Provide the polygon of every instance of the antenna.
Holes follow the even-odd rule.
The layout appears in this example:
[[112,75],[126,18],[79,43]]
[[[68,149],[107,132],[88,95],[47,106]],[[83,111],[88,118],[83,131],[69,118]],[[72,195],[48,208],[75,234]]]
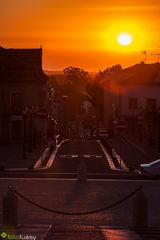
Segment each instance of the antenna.
[[147,57],[148,52],[146,51],[142,51],[142,54],[144,54],[144,62],[146,65]]
[[151,53],[152,57],[154,55],[158,57],[158,60],[157,58],[159,64],[160,57],[160,53]]

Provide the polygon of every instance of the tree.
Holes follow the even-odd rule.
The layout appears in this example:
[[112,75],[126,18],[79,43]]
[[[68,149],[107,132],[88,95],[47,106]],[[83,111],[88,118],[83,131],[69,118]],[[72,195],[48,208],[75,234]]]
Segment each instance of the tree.
[[117,65],[114,65],[110,67],[108,67],[102,71],[99,71],[98,75],[99,73],[99,77],[103,77],[107,75],[109,73],[116,73],[122,71],[122,66],[119,64],[115,64]]
[[66,82],[71,84],[75,87],[74,88],[81,90],[84,90],[86,83],[88,79],[88,72],[85,71],[79,68],[70,66],[71,67],[68,67],[63,70],[65,79]]
[[68,107],[69,105],[68,111],[68,115],[70,119],[75,119],[77,115],[77,114],[80,110],[80,107],[82,103],[83,99],[83,91],[85,90],[87,81],[89,77],[88,72],[85,71],[79,68],[73,67],[68,67],[63,70],[64,76],[64,84],[63,89],[64,94],[68,96]]
[[120,72],[122,70],[122,66],[120,64],[116,64],[117,65],[113,65],[111,68],[110,66],[110,72]]
[[98,119],[98,121],[102,121],[103,117],[104,100],[104,92],[103,85],[102,87],[100,80],[99,82],[99,77],[98,74],[93,82],[88,82],[87,86],[86,90],[87,88],[87,93],[91,96],[90,100],[92,104],[96,110]]

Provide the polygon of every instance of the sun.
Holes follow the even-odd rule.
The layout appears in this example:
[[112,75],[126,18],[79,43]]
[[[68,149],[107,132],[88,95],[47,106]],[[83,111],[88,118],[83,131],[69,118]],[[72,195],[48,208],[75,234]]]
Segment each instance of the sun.
[[119,44],[123,46],[126,46],[131,44],[132,42],[132,36],[130,34],[126,33],[121,33],[120,36],[119,34],[117,39]]
[[116,20],[110,23],[110,25],[104,25],[103,31],[101,32],[100,36],[101,44],[99,44],[103,50],[114,53],[115,54],[119,52],[120,53],[125,53],[125,54],[142,52],[141,48],[142,49],[146,49],[148,48],[148,44],[151,40],[151,36],[147,33],[143,26],[138,22],[140,21],[131,21],[127,19],[119,21],[116,21]]

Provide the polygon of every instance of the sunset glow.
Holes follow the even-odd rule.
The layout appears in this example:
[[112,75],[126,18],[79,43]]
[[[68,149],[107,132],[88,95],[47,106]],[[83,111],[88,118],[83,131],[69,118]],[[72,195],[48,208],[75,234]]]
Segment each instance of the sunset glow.
[[[42,44],[43,52],[43,68],[50,70],[60,70],[70,65],[80,67],[92,71],[103,69],[114,64],[119,63],[125,67],[138,62],[143,61],[143,56],[142,51],[159,52],[160,33],[160,20],[159,15],[160,3],[157,1],[142,0],[140,4],[138,0],[134,1],[115,0],[110,3],[103,0],[97,1],[93,0],[83,1],[61,0],[57,1],[45,0],[0,0],[1,4],[1,13],[0,17],[1,25],[1,40],[0,45],[5,48],[39,48]],[[130,44],[119,44],[118,37],[123,33],[127,33],[131,38]],[[147,60],[150,62],[156,61],[155,57],[150,55]]]

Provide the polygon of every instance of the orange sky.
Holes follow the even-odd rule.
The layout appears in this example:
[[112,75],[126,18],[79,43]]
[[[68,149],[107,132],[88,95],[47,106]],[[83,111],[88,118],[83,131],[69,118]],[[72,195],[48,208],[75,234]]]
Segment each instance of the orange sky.
[[[144,60],[144,56],[141,52],[145,50],[151,53],[160,53],[160,14],[160,5],[159,0],[129,0],[113,0],[109,3],[105,0],[14,0],[0,0],[0,45],[6,48],[38,48],[42,43],[43,51],[43,68],[47,70],[60,70],[70,65],[80,67],[86,70],[93,71],[103,69],[114,64],[120,63],[124,67],[137,63]],[[133,43],[129,46],[120,46],[117,42],[117,35],[122,32],[129,32],[133,38]],[[152,56],[148,53],[147,62],[154,62],[158,60],[157,56]]]

